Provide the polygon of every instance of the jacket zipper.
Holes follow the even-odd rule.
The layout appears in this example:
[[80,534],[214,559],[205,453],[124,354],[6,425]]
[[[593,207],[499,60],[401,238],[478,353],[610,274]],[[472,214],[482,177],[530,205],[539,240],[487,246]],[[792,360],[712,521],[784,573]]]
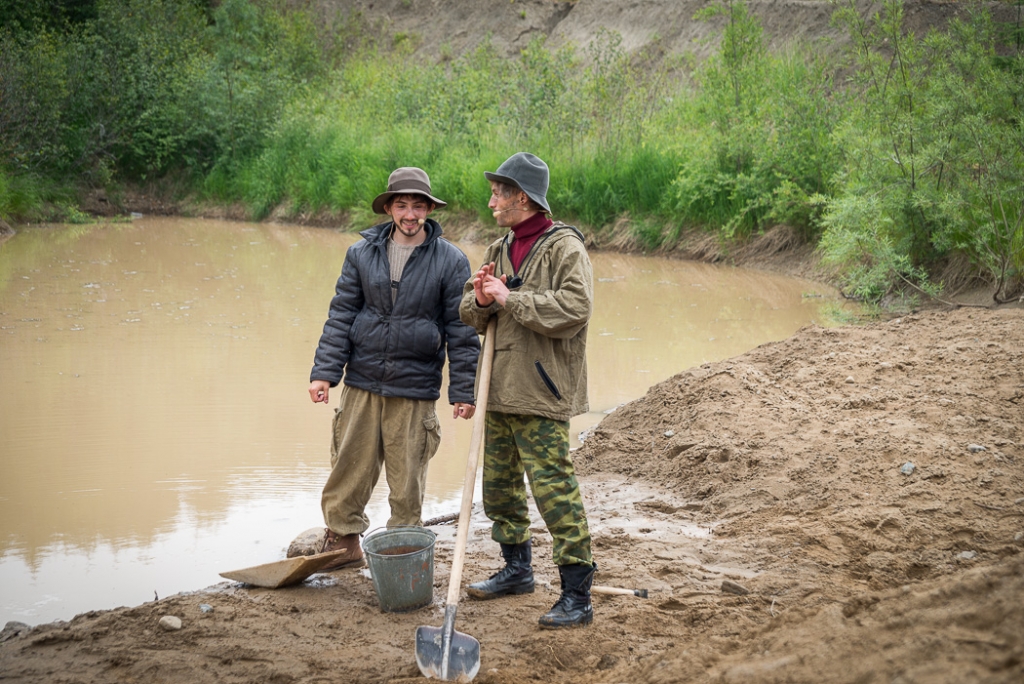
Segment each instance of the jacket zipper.
[[535,361],[535,366],[542,380],[549,390],[554,395],[557,400],[561,400],[562,397],[557,387],[547,373],[539,360]]

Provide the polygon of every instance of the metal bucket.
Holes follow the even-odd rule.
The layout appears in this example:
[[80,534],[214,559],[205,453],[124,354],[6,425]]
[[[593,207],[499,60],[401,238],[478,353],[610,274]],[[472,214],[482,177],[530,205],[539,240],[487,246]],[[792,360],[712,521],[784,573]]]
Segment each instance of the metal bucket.
[[436,536],[431,530],[420,527],[395,527],[373,531],[363,539],[362,546],[382,612],[407,612],[426,606],[432,601],[433,591],[434,549]]

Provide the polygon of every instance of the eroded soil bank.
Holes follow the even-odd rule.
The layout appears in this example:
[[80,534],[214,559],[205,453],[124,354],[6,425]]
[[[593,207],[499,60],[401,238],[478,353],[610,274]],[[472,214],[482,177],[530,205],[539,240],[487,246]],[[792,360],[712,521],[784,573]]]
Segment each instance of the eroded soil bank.
[[[556,598],[549,537],[537,517],[535,563],[540,585],[533,595],[488,602],[462,601],[456,627],[482,643],[481,683],[558,682],[1020,682],[1024,675],[1024,386],[1024,309],[929,312],[862,327],[806,330],[733,359],[683,371],[607,417],[576,453],[593,530],[600,585],[649,589],[650,599],[596,595],[594,625],[567,632],[541,632],[535,620]],[[7,639],[0,647],[0,678],[14,682],[388,682],[421,680],[414,659],[414,631],[418,625],[440,626],[455,529],[439,525],[433,605],[410,614],[382,614],[366,572],[353,569],[315,577],[300,587],[273,591],[226,583],[207,590],[41,626]],[[484,517],[475,513],[464,578],[471,582],[500,566]],[[182,618],[181,631],[163,632],[156,623],[167,614]]]

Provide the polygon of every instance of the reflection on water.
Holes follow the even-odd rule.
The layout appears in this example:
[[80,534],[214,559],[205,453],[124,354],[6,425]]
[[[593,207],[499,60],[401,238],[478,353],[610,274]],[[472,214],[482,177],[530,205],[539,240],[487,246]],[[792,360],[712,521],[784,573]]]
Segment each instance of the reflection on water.
[[[275,560],[298,531],[322,524],[318,494],[328,472],[331,409],[308,401],[308,373],[344,252],[357,236],[329,230],[199,220],[146,218],[127,224],[27,228],[0,248],[0,619],[36,623],[67,618],[86,610],[133,604],[219,582],[218,572]],[[606,411],[643,394],[649,386],[690,366],[735,355],[766,341],[783,338],[819,317],[819,306],[836,298],[828,289],[813,283],[741,270],[644,257],[595,254],[596,301],[589,348],[591,414],[573,420],[573,434],[597,422]],[[430,469],[425,518],[457,511],[471,424],[453,420],[441,402],[442,446]],[[387,521],[386,486],[382,480],[368,510],[374,527]],[[475,266],[483,253],[483,245],[463,245]]]

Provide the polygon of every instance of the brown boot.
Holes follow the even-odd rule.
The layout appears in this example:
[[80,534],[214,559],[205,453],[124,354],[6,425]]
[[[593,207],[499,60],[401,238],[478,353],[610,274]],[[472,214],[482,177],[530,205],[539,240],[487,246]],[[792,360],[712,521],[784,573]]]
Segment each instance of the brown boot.
[[329,566],[323,568],[321,572],[328,572],[349,567],[362,567],[364,563],[364,556],[360,545],[359,534],[339,535],[327,528],[320,553],[336,551],[347,551]]

